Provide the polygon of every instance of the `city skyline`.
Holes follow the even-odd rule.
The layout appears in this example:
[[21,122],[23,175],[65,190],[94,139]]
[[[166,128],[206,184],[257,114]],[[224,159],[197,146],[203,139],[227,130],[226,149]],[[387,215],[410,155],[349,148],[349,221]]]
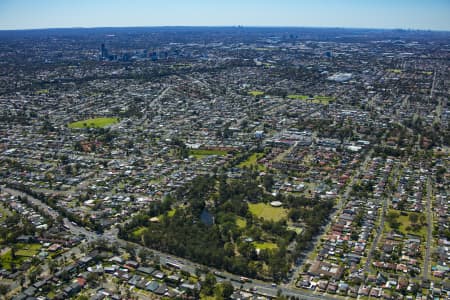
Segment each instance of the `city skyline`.
[[236,26],[317,27],[363,28],[439,30],[450,31],[450,1],[442,0],[423,1],[415,0],[400,0],[392,1],[382,0],[374,2],[349,0],[297,1],[285,0],[281,1],[247,0],[211,1],[201,0],[189,1],[173,0],[168,3],[141,0],[127,1],[121,0],[113,1],[97,0],[93,1],[81,0],[76,2],[68,1],[40,0],[36,1],[26,0],[5,0],[0,3],[0,30],[52,28],[95,27],[134,27],[157,26]]

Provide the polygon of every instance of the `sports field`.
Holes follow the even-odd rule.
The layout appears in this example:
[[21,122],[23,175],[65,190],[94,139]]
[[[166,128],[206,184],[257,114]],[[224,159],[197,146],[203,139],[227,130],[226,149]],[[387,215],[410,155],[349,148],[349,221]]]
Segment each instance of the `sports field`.
[[293,94],[286,97],[289,99],[305,101],[310,101],[311,103],[327,105],[335,100],[335,98],[331,96],[326,96],[316,95],[313,97],[312,98],[306,95],[301,95]]
[[224,156],[228,154],[228,152],[224,150],[219,150],[201,149],[193,149],[189,151],[189,154],[192,155],[197,158],[201,158],[205,156],[216,155],[220,156]]
[[249,94],[256,97],[257,96],[265,95],[264,94],[264,92],[256,90],[252,90],[254,91],[250,91]]
[[256,216],[265,219],[265,220],[278,221],[282,219],[287,217],[287,215],[288,211],[286,209],[279,207],[273,207],[268,204],[262,203],[252,204],[254,203],[249,203],[248,205],[251,213]]
[[96,118],[84,120],[79,121],[68,124],[69,129],[70,128],[100,128],[108,126],[116,123],[119,121],[118,118],[108,118],[102,117],[100,118]]
[[255,248],[262,250],[270,250],[278,248],[278,247],[275,243],[267,242],[254,242],[253,244]]

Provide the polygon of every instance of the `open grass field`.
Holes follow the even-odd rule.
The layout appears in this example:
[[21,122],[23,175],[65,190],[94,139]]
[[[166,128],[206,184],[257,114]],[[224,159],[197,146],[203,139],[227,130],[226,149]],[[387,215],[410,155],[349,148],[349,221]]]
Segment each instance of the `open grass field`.
[[19,264],[27,258],[30,257],[37,255],[42,247],[40,244],[27,244],[19,243],[15,245],[16,249],[15,254],[15,259],[12,258],[12,254],[11,250],[5,251],[0,257],[0,261],[4,266],[5,264],[6,268],[11,267],[11,263]]
[[278,247],[275,243],[267,242],[254,242],[253,244],[255,248],[262,250],[268,250],[277,249]]
[[302,228],[292,226],[288,226],[287,229],[295,232],[298,234],[301,234],[303,230]]
[[389,72],[393,73],[398,74],[402,73],[402,70],[400,69],[388,69]]
[[7,217],[11,215],[11,212],[4,207],[3,204],[0,204],[0,221],[4,221]]
[[173,210],[168,211],[167,215],[168,213],[168,217],[173,217],[176,211],[176,209],[171,209]]
[[37,93],[35,94],[39,95],[44,94],[48,94],[49,92],[49,90],[47,89],[41,89],[35,92]]
[[317,101],[321,103],[322,104],[329,104],[329,103],[334,101],[335,99],[334,97],[328,96],[321,96],[317,95],[315,96],[314,97],[313,102],[314,104],[316,100]]
[[263,91],[253,90],[254,91],[249,91],[248,94],[257,97],[255,96],[260,96],[264,95],[264,92]]
[[[172,217],[173,217],[176,212],[176,208],[174,208],[167,212],[167,217],[171,218]],[[160,221],[164,216],[164,214],[160,214],[162,215],[157,216]]]
[[[405,235],[407,234],[418,235],[422,237],[424,240],[426,237],[427,229],[427,225],[425,225],[421,226],[419,230],[415,231],[413,229],[412,224],[409,219],[409,213],[406,214],[408,215],[402,215],[401,216],[400,211],[392,209],[388,211],[391,212],[395,212],[399,214],[399,215],[396,220],[400,223],[399,229],[398,230],[401,234]],[[393,230],[390,226],[389,222],[385,222],[384,225],[385,226],[384,231],[386,232],[390,232]],[[418,213],[419,216],[424,213]]]
[[238,228],[242,229],[246,228],[247,224],[246,220],[244,218],[240,217],[239,216],[236,220],[236,224],[238,227]]
[[108,118],[100,117],[102,118],[98,118],[83,120],[79,121],[68,124],[69,129],[70,128],[100,128],[108,126],[116,123],[119,121],[118,118]]
[[36,250],[30,250],[20,249],[22,250],[17,250],[16,253],[17,256],[30,257],[32,257],[38,254],[40,252]]
[[18,243],[17,245],[18,249],[27,250],[31,250],[38,251],[42,248],[41,244],[35,243],[36,244],[32,244]]
[[300,95],[294,94],[292,95],[288,95],[287,98],[297,100],[305,100],[309,99],[309,96],[305,95]]
[[141,237],[144,232],[147,229],[144,227],[140,227],[138,228],[132,232],[133,237],[137,238]]
[[249,203],[248,205],[251,213],[256,216],[265,219],[265,220],[278,221],[282,219],[287,217],[287,215],[288,211],[286,209],[279,207],[273,207],[268,204],[262,203],[252,204],[254,203]]
[[305,101],[309,101],[316,104],[320,104],[327,105],[331,102],[335,101],[335,98],[330,96],[324,96],[316,95],[311,99],[309,96],[305,95],[298,95],[294,94],[292,95],[288,95],[287,98],[297,100]]
[[0,262],[2,266],[2,268],[4,268],[7,270],[11,270],[12,268],[12,266],[10,265],[14,264],[17,266],[19,266],[23,261],[27,259],[27,257],[23,256],[16,255],[15,259],[13,259],[11,250],[9,250],[5,252],[0,256]]
[[258,160],[264,156],[264,153],[256,152],[258,153],[253,153],[248,159],[244,161],[239,164],[238,165],[239,168],[243,168],[245,167],[250,168],[254,166],[256,166],[259,171],[264,171],[266,170],[266,166],[263,165],[258,163]]
[[228,154],[228,152],[223,150],[218,150],[200,149],[191,149],[193,150],[189,150],[189,154],[197,158],[201,158],[205,156],[216,155],[220,156],[224,156]]

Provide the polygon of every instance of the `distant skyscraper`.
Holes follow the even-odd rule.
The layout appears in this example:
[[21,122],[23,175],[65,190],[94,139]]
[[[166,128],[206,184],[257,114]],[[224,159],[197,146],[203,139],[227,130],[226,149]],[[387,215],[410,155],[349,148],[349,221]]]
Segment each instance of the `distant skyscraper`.
[[101,44],[101,59],[107,59],[108,57],[108,51],[106,47],[105,48],[105,44]]

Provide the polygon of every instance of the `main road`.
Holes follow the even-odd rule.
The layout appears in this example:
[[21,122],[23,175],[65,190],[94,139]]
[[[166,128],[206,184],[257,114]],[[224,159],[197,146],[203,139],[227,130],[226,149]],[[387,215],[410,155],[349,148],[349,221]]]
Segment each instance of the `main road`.
[[432,231],[433,227],[432,212],[432,187],[431,180],[430,176],[428,176],[427,181],[427,204],[426,208],[427,220],[427,233],[426,248],[426,252],[424,260],[423,273],[423,279],[426,280],[429,278],[429,264],[431,252]]

